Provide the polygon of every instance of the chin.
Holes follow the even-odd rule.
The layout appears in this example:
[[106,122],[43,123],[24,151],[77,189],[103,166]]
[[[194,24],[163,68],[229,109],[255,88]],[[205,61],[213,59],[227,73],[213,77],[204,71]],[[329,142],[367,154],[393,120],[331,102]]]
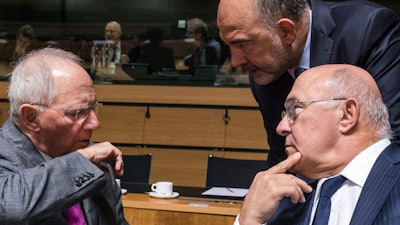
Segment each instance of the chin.
[[84,148],[88,147],[90,142],[88,141],[90,140],[85,140],[81,141],[75,144],[74,147],[75,150]]
[[265,72],[260,70],[255,70],[257,71],[250,72],[250,74],[253,78],[256,83],[260,85],[265,85],[270,83],[276,80],[279,76],[277,76],[273,74],[269,74]]

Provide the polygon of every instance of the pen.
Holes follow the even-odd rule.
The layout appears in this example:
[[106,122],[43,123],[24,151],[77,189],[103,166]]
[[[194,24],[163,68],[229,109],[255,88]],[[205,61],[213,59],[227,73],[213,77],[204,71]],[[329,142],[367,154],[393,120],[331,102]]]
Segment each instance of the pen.
[[226,188],[229,192],[234,193],[234,191],[228,187],[226,187]]

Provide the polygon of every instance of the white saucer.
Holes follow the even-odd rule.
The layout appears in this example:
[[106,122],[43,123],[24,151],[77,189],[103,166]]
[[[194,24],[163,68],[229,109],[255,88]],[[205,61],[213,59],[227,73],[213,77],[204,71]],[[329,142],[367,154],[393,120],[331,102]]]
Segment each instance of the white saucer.
[[121,193],[124,194],[128,193],[127,192],[127,189],[121,189]]
[[159,195],[155,192],[149,192],[149,194],[151,197],[158,198],[164,198],[166,199],[175,198],[179,196],[179,193],[175,192],[174,192],[170,195]]

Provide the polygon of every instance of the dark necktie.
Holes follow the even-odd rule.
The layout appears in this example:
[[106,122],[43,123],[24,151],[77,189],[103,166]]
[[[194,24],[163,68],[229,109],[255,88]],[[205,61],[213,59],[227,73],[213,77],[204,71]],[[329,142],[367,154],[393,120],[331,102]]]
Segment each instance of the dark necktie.
[[324,182],[321,188],[319,201],[318,204],[315,215],[314,216],[313,225],[327,225],[329,220],[330,213],[331,207],[331,197],[342,185],[346,179],[342,176],[341,175],[336,177],[328,179]]
[[80,203],[77,203],[69,208],[67,212],[67,216],[68,224],[71,225],[86,225],[84,216],[81,208]]
[[194,65],[196,66],[201,64],[200,55],[200,49],[198,48],[196,48],[194,54]]
[[294,71],[295,78],[297,78],[300,74],[301,76],[301,72],[302,73],[307,70],[307,69],[300,67],[296,67]]
[[115,62],[116,57],[116,53],[117,47],[113,46],[112,48],[113,52],[112,55],[111,62]]

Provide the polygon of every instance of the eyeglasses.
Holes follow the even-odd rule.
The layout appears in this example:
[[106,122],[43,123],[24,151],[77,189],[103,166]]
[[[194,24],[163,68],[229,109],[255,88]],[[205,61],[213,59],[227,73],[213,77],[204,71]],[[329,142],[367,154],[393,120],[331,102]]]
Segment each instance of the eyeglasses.
[[95,115],[99,115],[100,112],[103,105],[103,103],[100,103],[96,101],[96,102],[94,105],[82,106],[74,108],[59,108],[65,112],[62,115],[61,113],[59,110],[59,109],[40,104],[31,104],[34,105],[47,108],[52,109],[60,113],[60,115],[64,116],[68,116],[74,118],[75,120],[79,120],[84,119],[90,114],[91,110],[95,110],[93,111],[97,114]]
[[[301,107],[304,109],[300,112],[303,112],[307,107],[313,103],[317,102],[330,101],[335,101],[346,100],[346,98],[327,98],[329,99],[310,100],[304,100],[290,99],[285,102],[285,109],[281,114],[282,120],[286,115],[290,123],[293,123],[296,119],[300,113],[297,113],[296,110],[297,108]],[[305,103],[307,102],[311,103],[305,106],[304,104],[300,106],[299,104],[301,103]]]

